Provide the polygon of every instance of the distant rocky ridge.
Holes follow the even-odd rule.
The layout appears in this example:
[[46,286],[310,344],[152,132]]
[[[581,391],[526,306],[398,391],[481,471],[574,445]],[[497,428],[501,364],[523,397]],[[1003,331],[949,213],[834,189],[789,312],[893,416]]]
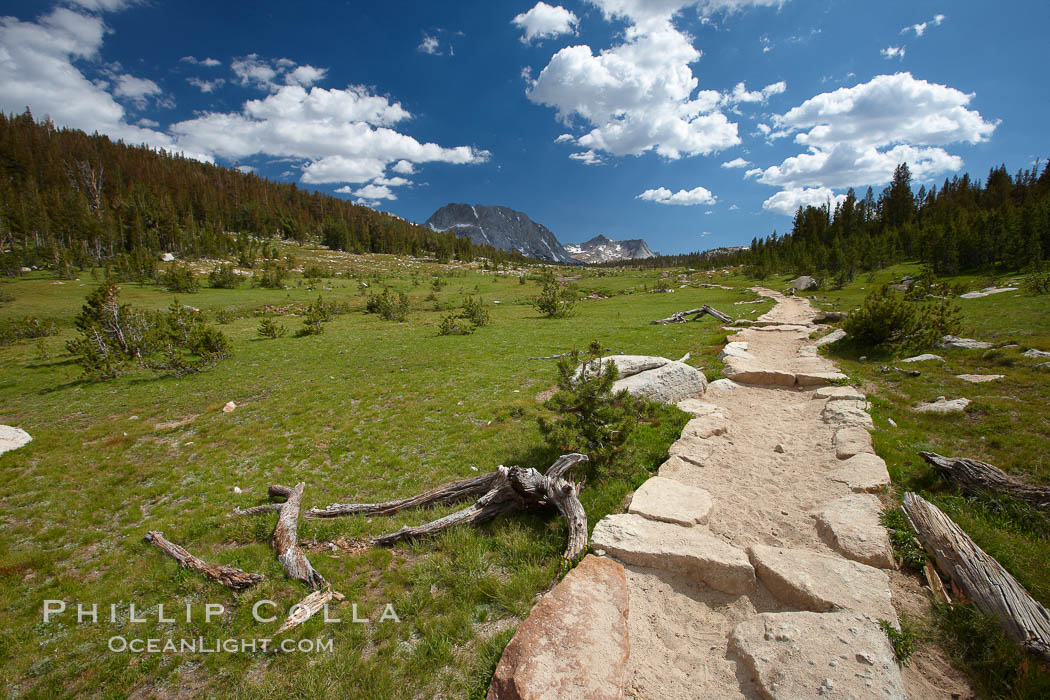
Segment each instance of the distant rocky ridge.
[[599,235],[581,244],[565,244],[564,249],[575,259],[582,262],[592,264],[623,260],[642,259],[656,257],[643,239],[636,239],[620,241],[613,240],[603,235]]
[[549,229],[533,221],[525,214],[506,207],[449,203],[437,210],[423,225],[437,232],[452,231],[461,236],[469,236],[475,243],[491,245],[502,250],[517,251],[528,257],[560,263],[578,263],[563,247]]

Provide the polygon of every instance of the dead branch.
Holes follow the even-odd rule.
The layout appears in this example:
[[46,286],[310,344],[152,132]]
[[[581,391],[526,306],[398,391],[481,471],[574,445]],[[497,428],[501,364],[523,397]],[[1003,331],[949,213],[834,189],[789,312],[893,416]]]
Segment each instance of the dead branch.
[[695,321],[706,314],[710,315],[724,323],[732,323],[732,318],[725,314],[707,305],[701,307],[689,310],[676,312],[666,319],[651,321],[651,325],[677,323],[689,321]]
[[289,615],[275,633],[280,634],[305,622],[318,612],[336,596],[343,597],[326,586],[324,589],[315,591],[309,594],[292,608]]
[[565,517],[569,527],[568,542],[563,556],[566,561],[574,561],[583,553],[587,543],[587,526],[586,515],[578,497],[580,485],[564,478],[569,470],[588,459],[585,455],[574,453],[561,456],[543,475],[534,469],[500,466],[491,476],[492,482],[488,491],[469,507],[422,525],[402,528],[396,532],[374,538],[372,545],[387,546],[399,541],[432,535],[461,524],[479,524],[506,513],[555,506]]
[[214,580],[231,589],[237,591],[246,590],[265,579],[263,575],[245,572],[237,568],[223,565],[211,564],[191,554],[182,547],[166,539],[160,531],[150,531],[144,536],[144,541],[154,545],[177,561],[182,568],[187,568],[198,572],[207,578]]
[[448,483],[412,497],[380,503],[369,504],[365,503],[351,504],[334,503],[322,508],[315,508],[306,512],[306,518],[330,518],[356,514],[379,515],[390,515],[406,509],[417,508],[438,504],[449,504],[480,496],[490,490],[496,478],[496,472]]
[[994,559],[977,546],[963,530],[935,506],[916,494],[908,492],[904,496],[903,509],[927,552],[932,556],[938,567],[965,596],[973,601],[978,610],[984,614],[997,617],[1005,633],[1029,651],[1039,655],[1045,660],[1050,660],[1050,612],[1031,597],[1021,584]]
[[919,452],[920,456],[948,480],[959,485],[963,491],[971,495],[1004,494],[1029,504],[1040,510],[1050,511],[1050,488],[1028,485],[1011,476],[994,466],[980,461],[966,458],[949,458],[930,452]]

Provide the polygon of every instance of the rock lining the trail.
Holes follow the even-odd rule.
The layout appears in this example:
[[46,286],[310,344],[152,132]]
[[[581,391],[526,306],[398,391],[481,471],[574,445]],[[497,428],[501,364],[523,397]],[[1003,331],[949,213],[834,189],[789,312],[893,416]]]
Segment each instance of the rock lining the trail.
[[10,451],[18,449],[32,441],[32,436],[23,429],[12,426],[4,425],[0,425],[0,455]]
[[569,697],[603,700],[619,700],[623,695],[624,672],[629,654],[627,622],[629,598],[623,566],[615,561],[588,555],[549,593],[538,602],[505,649],[491,681],[488,700],[518,700]]
[[879,617],[897,623],[886,572],[868,564],[893,565],[874,493],[890,483],[886,463],[874,454],[866,398],[855,386],[805,386],[809,381],[835,385],[845,378],[809,338],[814,312],[807,300],[755,289],[777,303],[749,329],[736,329],[721,354],[726,378],[710,384],[702,400],[696,395],[674,402],[692,416],[655,476],[639,486],[626,513],[607,516],[595,525],[591,542],[596,551],[623,563],[629,595],[628,625],[631,646],[624,677],[624,695],[665,700],[755,697],[904,697],[905,685],[885,634],[877,627]]
[[628,513],[642,516],[651,520],[661,521],[689,527],[707,522],[712,506],[711,494],[706,490],[685,485],[670,478],[655,476],[647,480],[635,493],[628,509]]
[[858,493],[842,497],[824,506],[817,515],[817,530],[831,546],[849,559],[878,568],[893,568],[895,564],[888,534],[880,522],[881,504],[876,496],[866,493]]
[[651,520],[635,514],[608,515],[596,525],[592,534],[592,546],[605,552],[626,563],[688,574],[714,589],[727,593],[743,593],[754,586],[755,572],[744,551],[730,545],[699,528],[683,527],[669,523]]
[[831,344],[843,339],[847,336],[847,332],[842,329],[837,329],[813,342],[816,347],[820,347]]
[[867,616],[854,612],[826,613],[790,612],[761,614],[736,626],[729,640],[730,649],[740,656],[762,696],[776,700],[823,697],[838,698],[866,697],[904,700],[907,696],[893,650],[888,638]]

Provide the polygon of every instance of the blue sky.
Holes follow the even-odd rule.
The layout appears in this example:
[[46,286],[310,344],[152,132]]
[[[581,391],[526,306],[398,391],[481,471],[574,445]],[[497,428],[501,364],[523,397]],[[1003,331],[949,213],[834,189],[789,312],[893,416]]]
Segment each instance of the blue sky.
[[569,243],[602,233],[617,239],[643,237],[655,251],[670,253],[737,244],[790,227],[790,215],[798,205],[837,199],[848,186],[883,188],[900,159],[910,164],[917,186],[967,171],[981,178],[1001,162],[1012,172],[1050,154],[1046,127],[1050,87],[1044,71],[1050,3],[874,2],[835,0],[589,0],[585,2],[419,2],[267,3],[76,0],[6,3],[0,23],[0,109],[49,116],[58,124],[167,148],[358,201],[421,222],[448,201],[505,205],[525,212]]

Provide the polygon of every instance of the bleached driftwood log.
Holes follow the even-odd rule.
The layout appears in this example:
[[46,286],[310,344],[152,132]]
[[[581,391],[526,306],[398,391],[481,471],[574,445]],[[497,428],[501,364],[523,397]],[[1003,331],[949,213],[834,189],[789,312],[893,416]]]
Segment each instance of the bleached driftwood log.
[[919,452],[920,456],[948,480],[959,485],[964,492],[972,495],[1005,494],[1043,511],[1050,510],[1050,488],[1028,485],[1011,476],[994,466],[980,461],[966,458],[952,458],[929,452]]
[[998,618],[1005,633],[1029,651],[1050,661],[1050,611],[1033,599],[1020,583],[995,560],[981,549],[949,518],[935,506],[916,494],[906,492],[903,502],[903,509],[927,552],[932,556],[938,567],[975,605],[980,612]]
[[666,319],[651,321],[651,325],[662,324],[678,323],[697,320],[706,313],[725,323],[732,323],[732,318],[725,314],[707,305],[701,307],[684,311],[676,312]]
[[191,554],[182,547],[166,539],[160,531],[150,531],[144,536],[144,541],[154,545],[177,561],[181,567],[196,571],[207,578],[214,580],[235,591],[244,591],[265,579],[263,575],[245,572],[237,568],[223,565],[211,564]]
[[583,553],[587,543],[587,517],[578,497],[580,484],[565,478],[569,470],[588,459],[584,454],[572,453],[562,456],[543,474],[534,469],[501,466],[486,478],[492,478],[488,490],[469,507],[420,526],[402,528],[396,532],[378,537],[372,541],[372,545],[387,546],[403,540],[430,536],[460,524],[479,524],[506,513],[556,507],[565,518],[569,527],[567,546],[563,556],[566,561],[575,561]]

